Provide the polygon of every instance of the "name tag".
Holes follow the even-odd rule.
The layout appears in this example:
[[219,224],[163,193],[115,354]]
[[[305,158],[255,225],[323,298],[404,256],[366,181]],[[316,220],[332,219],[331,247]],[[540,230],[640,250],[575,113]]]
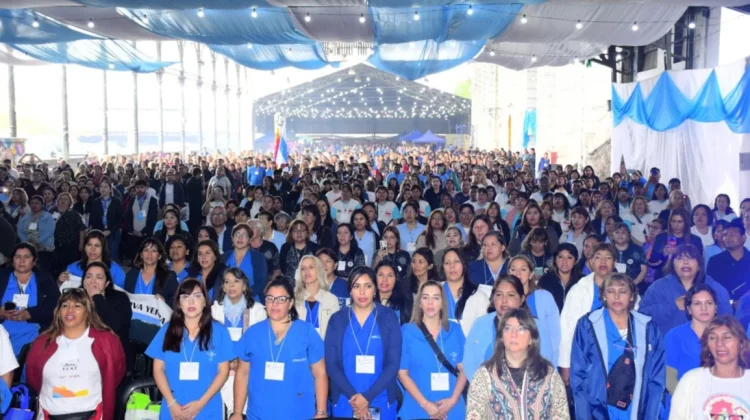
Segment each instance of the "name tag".
[[414,252],[416,249],[416,243],[412,242],[409,242],[407,245],[407,251],[410,252]]
[[241,327],[231,327],[229,328],[228,329],[230,334],[231,340],[235,342],[240,340],[243,332]]
[[144,220],[146,216],[145,211],[142,211],[142,210],[138,212],[136,217],[138,221],[142,221]]
[[339,261],[337,270],[340,271],[345,271],[346,269],[346,262],[344,261]]
[[622,263],[616,263],[615,266],[617,272],[620,273],[625,273],[627,268],[626,264]]
[[265,380],[284,381],[284,372],[285,364],[278,362],[266,362],[265,373]]
[[449,373],[431,373],[431,391],[449,391]]
[[32,230],[34,231],[38,229],[38,223],[36,222],[31,222],[28,226],[28,230]]
[[356,365],[355,372],[359,374],[375,374],[375,357],[366,355],[356,355]]
[[199,380],[199,362],[181,362],[180,365],[179,380]]
[[17,308],[28,308],[29,295],[27,294],[14,294],[13,297],[13,302],[16,304]]

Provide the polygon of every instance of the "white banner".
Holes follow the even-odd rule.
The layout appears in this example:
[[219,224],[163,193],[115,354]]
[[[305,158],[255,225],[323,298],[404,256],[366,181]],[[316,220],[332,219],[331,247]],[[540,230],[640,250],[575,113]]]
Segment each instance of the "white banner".
[[120,288],[115,285],[115,289],[126,293],[131,303],[132,313],[132,319],[159,326],[163,325],[170,320],[172,313],[171,307],[163,300],[158,298],[154,295],[150,294],[131,294]]

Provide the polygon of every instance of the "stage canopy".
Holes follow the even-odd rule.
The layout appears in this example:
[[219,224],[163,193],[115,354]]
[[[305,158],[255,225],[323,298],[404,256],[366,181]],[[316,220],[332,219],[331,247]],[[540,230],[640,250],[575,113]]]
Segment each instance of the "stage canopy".
[[418,130],[414,130],[409,133],[399,138],[402,140],[405,141],[412,141],[422,137],[423,134]]
[[445,144],[445,139],[434,135],[429,129],[424,135],[419,138],[412,141],[412,143],[417,144]]
[[644,46],[662,38],[685,13],[689,6],[746,8],[748,0],[665,0],[658,2],[642,0],[516,0],[428,0],[418,5],[402,0],[11,0],[5,0],[0,11],[0,41],[36,60],[20,60],[10,55],[0,55],[0,61],[33,63],[37,61],[79,64],[101,69],[144,72],[155,71],[171,64],[142,55],[127,41],[140,40],[188,40],[205,44],[212,50],[248,67],[261,70],[271,70],[287,67],[314,69],[337,64],[332,57],[338,43],[355,44],[366,51],[367,61],[376,68],[410,80],[422,78],[472,60],[494,63],[514,69],[567,64],[573,61],[599,56],[607,46]]

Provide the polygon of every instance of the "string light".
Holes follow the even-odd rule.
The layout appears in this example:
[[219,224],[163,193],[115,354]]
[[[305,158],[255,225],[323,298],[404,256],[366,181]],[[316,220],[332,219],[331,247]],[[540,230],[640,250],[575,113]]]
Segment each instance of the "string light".
[[526,24],[528,21],[527,17],[524,13],[521,19],[521,23],[523,24]]
[[474,13],[472,5],[469,5],[467,12],[467,15],[471,16]]
[[91,29],[95,27],[95,23],[94,23],[93,19],[89,19],[89,21],[87,25],[89,29],[90,28]]
[[199,18],[203,18],[205,15],[203,8],[199,8],[197,14],[197,15]]
[[638,26],[637,22],[634,22],[631,28],[634,32],[639,30],[639,26]]
[[115,69],[115,65],[112,63],[111,62],[108,66],[110,70],[114,70]]
[[493,48],[490,52],[490,56],[494,57],[495,55],[495,51]]
[[40,25],[38,19],[35,17],[32,23],[32,27],[35,28],[39,28]]
[[257,8],[253,7],[252,9],[251,16],[253,18],[257,18],[258,14],[257,12]]
[[413,18],[415,21],[419,21],[420,19],[419,13],[420,12],[416,11],[415,10]]
[[311,21],[311,18],[310,13],[307,13],[304,19],[306,23]]
[[581,21],[579,19],[578,22],[576,24],[576,29],[580,30],[581,29],[583,28],[583,25]]
[[253,45],[254,44],[250,43],[248,45],[247,43],[247,48],[249,49],[253,49]]
[[532,56],[531,60],[532,62],[536,62],[537,60],[537,58],[535,54],[534,56]]
[[142,21],[147,24],[148,22],[148,16],[144,14],[142,17]]
[[366,19],[363,13],[360,15],[359,22],[363,24],[366,22]]
[[691,21],[688,25],[689,29],[691,29],[691,30],[696,28],[696,23],[693,21]]

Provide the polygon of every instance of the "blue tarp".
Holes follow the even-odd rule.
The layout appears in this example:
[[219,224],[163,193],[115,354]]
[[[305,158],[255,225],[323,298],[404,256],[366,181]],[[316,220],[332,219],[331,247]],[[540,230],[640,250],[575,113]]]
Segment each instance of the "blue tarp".
[[116,7],[166,10],[195,9],[203,7],[209,7],[212,9],[240,9],[254,7],[266,7],[270,5],[262,0],[157,0],[74,0],[78,3],[88,6],[111,8]]
[[731,130],[736,133],[750,133],[750,71],[747,70],[738,84],[726,97],[722,98],[716,74],[714,70],[694,98],[690,99],[685,97],[666,72],[662,74],[648,97],[644,96],[639,82],[628,100],[623,100],[612,86],[612,102],[614,125],[619,125],[625,117],[656,131],[665,131],[676,127],[688,120],[700,122],[716,122],[725,121]]
[[367,61],[378,69],[391,73],[409,80],[416,80],[432,74],[444,71],[464,63],[472,59],[480,52],[484,45],[485,41],[448,41],[441,43],[430,41],[420,41],[402,44],[391,44],[376,46],[373,54]]
[[[465,5],[472,4],[477,11],[482,9],[488,5],[507,4],[515,3],[522,4],[542,4],[548,0],[423,0],[418,3],[420,7],[439,6],[445,6],[459,4],[463,4]],[[371,7],[391,7],[410,8],[417,4],[417,3],[401,0],[369,0],[367,4]]]
[[525,110],[524,117],[524,121],[523,144],[523,148],[527,148],[530,141],[530,136],[536,136],[537,128],[537,110],[535,109]]
[[[330,64],[326,59],[323,48],[320,44],[304,45],[297,44],[273,45],[259,45],[248,44],[244,45],[209,45],[210,49],[231,59],[244,66],[259,70],[274,70],[286,67],[293,67],[305,70],[313,70],[322,68]],[[339,63],[333,63],[335,67]]]
[[61,64],[77,64],[87,67],[106,70],[133,71],[140,73],[149,73],[174,64],[173,62],[161,62],[149,59],[130,44],[124,41],[98,40],[83,40],[65,43],[54,43],[33,45],[9,44],[14,48],[38,60]]
[[[58,42],[66,42],[85,39],[102,39],[94,34],[89,34],[72,28],[33,12],[27,9],[0,9],[0,42],[11,44],[34,44]],[[35,18],[38,24],[38,28],[34,28]]]
[[416,129],[411,132],[399,138],[404,141],[411,141],[419,138],[422,137],[423,133]]
[[445,143],[445,139],[434,135],[429,129],[423,136],[419,138],[412,141],[412,143],[417,144],[441,144]]

